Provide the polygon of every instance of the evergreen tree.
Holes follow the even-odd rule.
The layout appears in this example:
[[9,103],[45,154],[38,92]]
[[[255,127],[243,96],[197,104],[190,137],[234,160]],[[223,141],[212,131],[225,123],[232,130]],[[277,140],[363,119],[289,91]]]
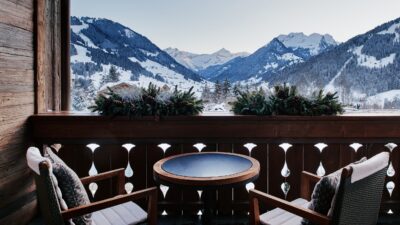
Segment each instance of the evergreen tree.
[[233,88],[233,92],[234,96],[238,96],[239,95],[242,88],[240,84],[238,83],[236,83]]
[[250,88],[249,84],[246,84],[245,88],[246,92],[250,92]]
[[204,88],[203,86],[202,97],[201,95],[202,100],[206,100],[204,101],[210,100],[211,96],[211,92],[210,88],[209,88],[207,83],[206,82]]
[[108,76],[109,76],[109,80],[112,82],[116,82],[119,81],[120,74],[118,72],[115,66],[113,64],[110,68]]
[[214,88],[214,100],[215,102],[219,102],[221,98],[222,92],[222,86],[219,80],[218,79],[215,83]]
[[112,65],[109,70],[108,74],[104,74],[101,82],[102,85],[112,82],[118,82],[119,80],[119,78],[121,74],[119,73],[114,65]]
[[227,98],[230,94],[231,89],[231,85],[230,81],[226,78],[223,83],[222,86],[222,94],[224,98]]
[[93,103],[93,101],[96,96],[96,91],[92,81],[92,80],[89,79],[79,78],[74,81],[74,86],[72,90],[72,107],[74,111],[83,111],[87,110],[89,106]]

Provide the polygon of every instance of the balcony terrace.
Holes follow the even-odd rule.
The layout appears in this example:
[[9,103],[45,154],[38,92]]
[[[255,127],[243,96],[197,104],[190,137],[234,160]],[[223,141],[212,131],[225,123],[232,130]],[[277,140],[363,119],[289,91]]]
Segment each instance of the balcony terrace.
[[[297,116],[192,116],[127,118],[122,116],[113,118],[91,114],[79,114],[67,112],[70,108],[71,79],[70,74],[70,0],[0,0],[0,225],[29,225],[33,218],[40,217],[37,190],[33,174],[27,165],[26,153],[29,146],[36,146],[41,150],[46,146],[57,144],[58,154],[80,177],[96,174],[123,167],[126,180],[123,190],[128,193],[154,186],[158,189],[158,217],[161,224],[201,224],[197,219],[204,205],[204,194],[196,190],[183,190],[170,186],[158,185],[153,179],[153,163],[166,157],[183,153],[198,152],[229,152],[253,157],[260,162],[260,173],[258,179],[243,186],[216,191],[213,197],[216,201],[217,214],[222,224],[247,224],[249,208],[249,190],[254,188],[283,199],[292,200],[300,196],[302,170],[321,175],[328,174],[365,156],[369,157],[383,151],[390,152],[390,163],[385,182],[380,213],[380,224],[400,224],[400,175],[400,116],[319,116],[313,117]],[[95,201],[107,198],[119,191],[114,186],[117,180],[91,182],[85,186],[91,200]],[[147,204],[144,200],[138,202],[143,208]],[[262,205],[261,211],[271,209]]]
[[[259,177],[255,182],[242,187],[219,191],[216,193],[218,216],[246,216],[249,210],[248,199],[248,189],[254,188],[284,199],[292,200],[300,196],[300,175],[303,170],[320,175],[328,174],[365,156],[369,157],[383,151],[388,151],[391,155],[391,165],[388,169],[381,209],[381,215],[385,218],[400,214],[399,202],[400,198],[399,189],[393,185],[398,184],[399,154],[396,143],[399,143],[400,121],[399,117],[355,117],[349,116],[327,117],[296,117],[290,116],[268,117],[244,116],[208,116],[156,118],[148,117],[131,119],[122,117],[112,118],[93,115],[83,115],[67,113],[53,113],[31,116],[34,143],[38,146],[62,144],[58,153],[81,177],[119,168],[125,168],[126,183],[125,188],[127,192],[138,190],[156,185],[159,189],[158,211],[160,216],[194,216],[200,214],[203,206],[202,193],[194,190],[181,190],[177,188],[158,185],[154,182],[152,166],[157,161],[167,156],[192,152],[230,152],[250,156],[260,161],[261,169]],[[100,182],[91,184],[86,187],[93,200],[100,200],[115,193],[112,183]]]

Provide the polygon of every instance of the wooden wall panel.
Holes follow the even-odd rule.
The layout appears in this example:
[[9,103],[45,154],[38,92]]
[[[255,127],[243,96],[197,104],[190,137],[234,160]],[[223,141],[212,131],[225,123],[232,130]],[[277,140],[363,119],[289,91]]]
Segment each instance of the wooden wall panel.
[[34,113],[34,28],[33,24],[34,6],[34,0],[0,0],[0,224],[16,225],[28,223],[36,213],[37,204],[35,194],[35,186],[30,171],[26,165],[25,153],[29,140],[27,118]]
[[[61,94],[63,90],[61,82],[63,73],[69,74],[69,68],[67,69],[63,66],[64,72],[62,72],[62,60],[65,60],[69,54],[63,57],[62,54],[66,54],[68,53],[64,50],[69,48],[67,44],[62,44],[63,42],[68,43],[69,39],[65,36],[70,34],[67,32],[62,32],[62,29],[66,29],[64,23],[69,24],[69,19],[64,22],[65,18],[61,18],[64,11],[68,11],[70,9],[63,9],[60,7],[69,7],[69,4],[63,4],[69,0],[39,0],[37,7],[37,37],[36,41],[37,49],[36,53],[37,63],[37,74],[35,83],[37,88],[36,95],[37,104],[36,107],[36,111],[40,113],[50,111],[59,111],[62,109]],[[64,110],[68,110],[68,101],[64,109]],[[69,79],[69,75],[65,77]]]

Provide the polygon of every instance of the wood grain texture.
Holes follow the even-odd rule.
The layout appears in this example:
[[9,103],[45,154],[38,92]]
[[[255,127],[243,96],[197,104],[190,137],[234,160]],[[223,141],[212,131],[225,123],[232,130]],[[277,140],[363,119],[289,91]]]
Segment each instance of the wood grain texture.
[[15,69],[11,69],[1,68],[0,71],[0,92],[3,93],[9,93],[30,92],[34,92],[34,72],[33,68],[28,70]]
[[[69,11],[69,2],[67,5],[68,0],[41,0],[37,2],[37,14],[36,18],[37,34],[36,43],[37,47],[36,56],[36,65],[37,69],[35,85],[37,90],[36,99],[36,108],[37,112],[57,111],[61,110],[62,100],[62,94],[67,95],[66,99],[69,100],[69,98],[65,88],[62,88],[62,81],[68,85],[69,73],[69,63],[65,64],[69,59],[67,50],[69,50],[69,31],[65,32],[69,23],[69,13],[65,13],[65,10]],[[65,73],[67,77],[63,77]],[[69,102],[64,103],[69,105]]]
[[38,0],[36,4],[36,19],[36,52],[35,50],[36,57],[36,63],[35,67],[36,71],[35,76],[35,113],[42,112],[46,112],[45,95],[45,63],[46,63],[45,56],[46,51],[45,44],[45,4],[45,0]]
[[25,151],[30,140],[28,130],[27,121],[28,117],[34,113],[34,59],[35,55],[34,50],[34,22],[33,18],[34,10],[34,0],[0,0],[0,210],[0,224],[17,225],[23,225],[28,223],[37,212],[37,204],[35,194],[35,187],[31,173],[26,164],[25,155]]
[[32,20],[34,11],[33,10],[33,0],[4,0],[0,2],[0,21],[5,24],[8,24],[14,27],[23,29],[28,31],[33,32],[33,25],[34,21]]

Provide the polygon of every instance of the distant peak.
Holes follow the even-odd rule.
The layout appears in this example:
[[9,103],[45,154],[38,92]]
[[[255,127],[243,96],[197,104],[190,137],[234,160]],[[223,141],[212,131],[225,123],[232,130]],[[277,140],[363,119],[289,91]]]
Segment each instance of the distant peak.
[[281,41],[277,38],[275,38],[271,40],[266,46],[267,47],[279,46],[280,47],[285,47]]
[[338,44],[338,42],[334,39],[332,35],[328,34],[324,34],[323,37],[323,38],[327,43],[332,44]]
[[214,53],[212,54],[221,55],[232,55],[232,53],[228,50],[224,48],[221,48],[221,49]]
[[225,48],[221,48],[221,49],[216,52],[231,52]]
[[337,45],[337,43],[333,38],[331,35],[327,34],[321,35],[323,34],[314,33],[307,35],[301,32],[297,32],[299,33],[290,33],[286,35],[280,35],[276,38],[280,41],[287,47],[295,49],[300,48],[309,49],[311,54],[314,55],[318,54],[322,50],[321,47],[325,48],[329,46],[333,46]]
[[165,48],[164,51],[181,51],[177,48],[169,47],[167,48]]

